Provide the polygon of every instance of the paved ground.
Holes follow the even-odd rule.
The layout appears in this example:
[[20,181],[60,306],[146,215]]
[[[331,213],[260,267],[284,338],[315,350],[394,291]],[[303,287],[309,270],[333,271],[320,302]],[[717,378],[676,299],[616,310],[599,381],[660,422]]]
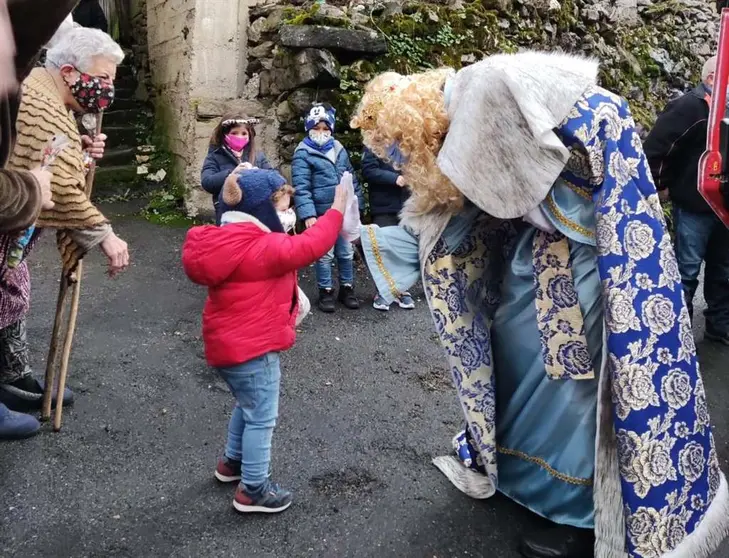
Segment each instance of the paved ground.
[[[78,393],[77,405],[66,413],[62,433],[46,431],[33,440],[1,446],[0,461],[0,555],[18,557],[276,557],[377,558],[390,557],[436,558],[457,557],[518,558],[513,546],[521,533],[540,522],[506,499],[477,502],[459,494],[430,463],[430,458],[444,453],[459,423],[459,413],[424,303],[412,312],[377,313],[368,306],[360,312],[340,310],[333,317],[314,313],[304,324],[297,347],[285,356],[281,419],[274,440],[274,475],[296,491],[296,504],[285,514],[274,517],[240,517],[231,510],[232,488],[219,486],[212,479],[212,469],[222,447],[231,400],[225,385],[205,367],[199,331],[204,291],[188,282],[179,268],[179,249],[185,231],[157,227],[134,218],[117,219],[117,230],[132,246],[135,265],[119,281],[106,280],[101,255],[89,256],[69,385]],[[34,255],[34,296],[30,325],[35,369],[42,372],[57,290],[58,261],[52,242],[48,238]],[[729,470],[728,350],[699,343],[724,471]],[[313,296],[311,272],[305,272],[304,289]],[[374,287],[367,281],[360,291],[370,297]],[[729,556],[728,545],[717,556]]]

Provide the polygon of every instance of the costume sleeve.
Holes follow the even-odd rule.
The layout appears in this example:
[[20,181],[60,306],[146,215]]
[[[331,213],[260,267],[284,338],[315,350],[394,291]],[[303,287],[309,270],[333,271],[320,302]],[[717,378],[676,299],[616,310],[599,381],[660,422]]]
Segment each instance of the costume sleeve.
[[388,169],[384,163],[379,159],[368,149],[364,152],[362,163],[362,174],[365,182],[386,185],[397,186],[397,180],[400,175],[395,171]]
[[644,149],[657,190],[664,190],[669,186],[666,184],[667,172],[671,160],[679,160],[686,146],[692,139],[692,130],[707,120],[705,115],[698,111],[694,104],[702,101],[687,94],[668,105],[658,118],[644,143]]
[[217,160],[213,153],[211,153],[206,156],[201,173],[201,184],[204,190],[213,195],[219,195],[227,177],[231,173],[227,170],[223,170],[221,171]]
[[271,233],[262,236],[261,257],[260,261],[266,276],[279,276],[301,268],[313,263],[326,254],[334,245],[339,235],[342,226],[343,216],[338,210],[330,209],[311,227],[299,235],[294,236],[278,233]]
[[352,175],[355,194],[357,195],[359,207],[360,212],[364,212],[366,207],[362,189],[359,181],[348,154],[344,149],[345,164],[348,171]]
[[30,173],[21,171],[0,170],[0,234],[20,231],[35,223],[40,213],[42,200],[42,195],[40,187],[37,181]]
[[79,0],[55,0],[51,2],[44,0],[8,0],[8,9],[15,37],[16,49],[15,65],[19,82],[24,80],[33,67],[41,49],[52,37],[63,21],[72,11]]
[[113,232],[110,224],[106,223],[87,229],[68,230],[68,233],[71,238],[81,249],[85,253],[100,244]]
[[305,220],[312,218],[316,218],[317,214],[313,199],[313,189],[311,169],[303,151],[299,151],[295,153],[292,163],[292,185],[295,189],[294,200],[297,214],[300,220]]

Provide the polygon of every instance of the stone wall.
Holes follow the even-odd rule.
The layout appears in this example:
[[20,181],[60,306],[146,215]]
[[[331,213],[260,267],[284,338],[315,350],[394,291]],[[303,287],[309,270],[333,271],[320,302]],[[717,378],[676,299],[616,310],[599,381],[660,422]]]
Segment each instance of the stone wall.
[[406,73],[443,65],[462,67],[494,52],[515,52],[524,48],[561,50],[595,56],[602,62],[601,84],[627,97],[638,122],[647,128],[669,98],[687,89],[697,79],[702,61],[713,52],[719,23],[714,7],[700,0],[479,0],[471,3],[455,0],[433,3],[392,1],[356,0],[339,7],[331,3],[290,6],[268,0],[258,4],[239,3],[239,10],[215,8],[235,0],[149,0],[149,51],[155,80],[171,106],[170,143],[187,190],[186,205],[192,215],[209,214],[211,203],[199,186],[199,172],[207,147],[209,135],[221,115],[231,109],[259,119],[259,143],[269,159],[287,175],[294,148],[303,136],[303,114],[314,100],[327,101],[337,106],[340,125],[338,137],[351,152],[356,165],[361,148],[359,137],[346,124],[360,97],[362,85],[377,73],[391,68]]

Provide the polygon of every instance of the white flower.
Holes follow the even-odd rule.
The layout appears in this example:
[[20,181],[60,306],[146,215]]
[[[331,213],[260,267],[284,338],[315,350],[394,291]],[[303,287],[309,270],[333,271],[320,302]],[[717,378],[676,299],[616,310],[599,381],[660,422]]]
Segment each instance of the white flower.
[[679,338],[681,345],[679,351],[677,360],[680,361],[690,362],[692,358],[696,355],[696,348],[688,310],[684,305],[679,315]]
[[638,177],[637,166],[641,159],[633,158],[625,158],[621,152],[616,151],[611,153],[608,168],[609,174],[615,178],[618,190],[620,190],[633,179]]
[[653,539],[653,543],[654,549],[658,552],[657,556],[662,556],[676,548],[687,536],[684,522],[681,516],[677,515],[667,515],[663,517],[658,529],[655,533]]
[[692,441],[687,444],[679,453],[679,473],[684,476],[687,481],[691,482],[695,482],[703,475],[706,463],[703,447],[699,443]]
[[590,161],[587,152],[580,148],[573,148],[571,151],[570,156],[567,162],[566,168],[575,175],[580,178],[589,179],[591,175]]
[[615,105],[611,103],[600,103],[595,110],[594,128],[598,128],[602,126],[606,137],[610,140],[615,141],[619,140],[622,135],[623,128],[621,118]]
[[674,427],[674,433],[676,437],[683,439],[688,437],[691,433],[688,424],[685,422],[677,422]]
[[660,243],[661,250],[659,260],[661,270],[661,274],[659,282],[659,287],[667,286],[672,290],[677,285],[681,283],[681,275],[669,235],[665,234]]
[[599,255],[605,255],[612,254],[623,255],[622,246],[617,231],[617,226],[622,218],[614,206],[606,213],[598,213],[596,225],[596,242]]
[[705,506],[704,502],[701,496],[696,494],[692,496],[691,501],[691,505],[692,509],[698,511],[702,510]]
[[587,148],[590,168],[590,182],[593,184],[601,184],[604,179],[604,168],[605,164],[604,159],[604,144],[601,140],[597,139]]
[[692,391],[690,378],[688,374],[680,369],[672,369],[662,378],[661,385],[661,395],[664,401],[673,409],[677,410],[684,407],[690,400]]
[[608,294],[607,309],[607,319],[610,329],[614,333],[623,333],[629,330],[640,330],[640,325],[633,303],[633,297],[625,290],[617,288],[611,288]]
[[635,260],[640,260],[649,257],[654,251],[656,244],[652,228],[648,225],[639,221],[635,220],[628,223],[625,229],[624,240],[625,249],[630,257]]
[[657,359],[660,363],[665,365],[669,365],[673,364],[674,360],[673,356],[669,348],[659,348],[657,352]]
[[713,439],[713,433],[711,436],[711,449],[709,453],[708,463],[709,465],[708,479],[709,489],[709,502],[712,502],[719,489],[721,481],[721,475],[719,465],[718,458]]
[[628,535],[632,543],[639,552],[640,556],[647,556],[651,555],[652,549],[652,538],[657,531],[661,521],[661,516],[654,508],[639,507],[635,513],[629,515],[627,522],[627,527]]
[[642,303],[642,322],[649,328],[651,332],[659,335],[667,333],[674,327],[676,320],[676,315],[674,311],[673,302],[663,295],[658,294],[649,296],[647,300]]
[[638,481],[634,486],[636,494],[641,498],[645,498],[651,487],[657,487],[663,485],[669,480],[676,480],[676,471],[673,465],[670,453],[671,445],[667,440],[650,440],[638,448],[638,452],[633,462],[633,471]]
[[640,289],[651,291],[655,286],[655,284],[648,274],[644,273],[637,273],[636,276],[636,284]]
[[642,142],[637,132],[633,131],[631,138],[631,145],[634,150],[639,154],[642,153]]
[[621,419],[625,419],[631,411],[638,411],[643,410],[650,406],[660,406],[660,401],[653,382],[653,377],[658,365],[650,363],[643,364],[631,363],[619,369],[613,387],[613,393],[616,400],[616,412]]
[[703,432],[704,428],[709,426],[710,420],[703,382],[699,379],[694,390],[695,402],[694,410],[696,418],[696,425],[694,430]]

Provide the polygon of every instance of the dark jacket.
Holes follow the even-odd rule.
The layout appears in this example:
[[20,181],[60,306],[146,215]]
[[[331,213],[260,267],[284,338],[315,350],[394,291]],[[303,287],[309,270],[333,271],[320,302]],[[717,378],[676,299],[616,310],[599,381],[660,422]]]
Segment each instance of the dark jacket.
[[103,10],[98,0],[80,0],[77,7],[73,10],[73,17],[74,21],[84,27],[99,29],[108,33],[108,22]]
[[[201,175],[201,184],[204,190],[212,194],[213,204],[215,209],[217,225],[220,223],[221,211],[221,206],[218,199],[225,180],[230,174],[241,162],[229,149],[224,146],[217,147],[211,146],[203,164]],[[262,152],[257,152],[255,159],[254,166],[263,169],[271,170],[271,166],[265,156]],[[249,157],[249,152],[247,149],[243,151],[242,158],[243,162],[248,161]]]
[[697,179],[699,160],[706,148],[709,105],[706,100],[707,90],[701,85],[688,93],[670,102],[659,116],[655,124],[644,143],[644,149],[656,187],[659,191],[668,189],[672,202],[682,209],[697,213],[708,213],[712,211],[699,192]]
[[[27,172],[3,170],[12,149],[15,137],[15,121],[20,103],[20,92],[14,95],[0,96],[0,233],[23,230],[36,220],[40,211],[42,200],[40,188],[34,177]],[[31,71],[39,56],[41,48],[48,42],[60,25],[76,4],[77,0],[56,0],[50,3],[45,0],[8,0],[7,5],[16,45],[15,66],[18,81],[23,81]]]
[[384,161],[376,157],[369,149],[365,149],[362,161],[362,175],[368,186],[370,209],[371,215],[399,214],[405,202],[409,196],[409,189],[397,186],[397,180],[400,175],[394,168]]
[[334,141],[334,162],[323,153],[310,147],[303,142],[296,148],[292,163],[292,185],[295,189],[294,199],[297,215],[302,220],[321,216],[332,206],[336,186],[340,183],[343,173],[350,172],[353,176],[355,192],[358,198],[360,211],[364,211],[364,202],[363,195],[346,150],[339,141]]

